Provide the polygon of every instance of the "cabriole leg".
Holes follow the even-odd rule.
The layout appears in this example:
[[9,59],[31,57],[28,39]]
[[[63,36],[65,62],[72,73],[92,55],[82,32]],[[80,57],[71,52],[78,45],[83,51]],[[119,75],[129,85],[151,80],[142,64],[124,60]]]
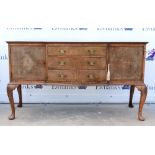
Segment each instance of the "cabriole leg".
[[14,104],[13,91],[14,90],[18,87],[18,85],[10,84],[8,84],[7,87],[7,92],[10,104],[11,108],[11,115],[9,116],[9,120],[11,120],[15,119],[15,108]]
[[140,91],[141,94],[140,97],[139,109],[138,114],[138,118],[140,121],[144,121],[145,119],[143,116],[142,112],[144,104],[146,99],[147,93],[147,88],[145,84],[144,85],[138,86],[135,87]]

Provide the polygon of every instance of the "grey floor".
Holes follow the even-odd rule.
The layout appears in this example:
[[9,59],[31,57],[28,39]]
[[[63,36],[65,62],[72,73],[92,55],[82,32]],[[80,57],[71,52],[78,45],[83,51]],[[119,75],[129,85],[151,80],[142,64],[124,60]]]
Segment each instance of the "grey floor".
[[24,104],[22,108],[16,108],[16,119],[12,121],[8,120],[8,116],[10,113],[10,105],[8,104],[0,104],[0,125],[3,126],[58,126],[123,126],[154,126],[155,124],[155,104],[145,104],[143,111],[146,120],[142,122],[137,119],[138,104],[135,104],[134,108],[128,108],[127,104]]

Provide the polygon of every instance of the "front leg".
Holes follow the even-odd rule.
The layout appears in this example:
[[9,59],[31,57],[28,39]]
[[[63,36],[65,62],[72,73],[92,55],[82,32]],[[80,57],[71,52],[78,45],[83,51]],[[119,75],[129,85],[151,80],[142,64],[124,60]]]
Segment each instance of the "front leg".
[[15,108],[14,104],[13,91],[15,89],[19,86],[18,85],[12,84],[8,84],[7,87],[7,92],[11,107],[11,115],[9,116],[9,120],[11,120],[15,119]]
[[144,104],[146,99],[147,93],[147,88],[145,84],[144,85],[138,86],[135,87],[141,92],[139,107],[138,115],[138,119],[141,121],[144,121],[145,119],[143,116],[142,112]]

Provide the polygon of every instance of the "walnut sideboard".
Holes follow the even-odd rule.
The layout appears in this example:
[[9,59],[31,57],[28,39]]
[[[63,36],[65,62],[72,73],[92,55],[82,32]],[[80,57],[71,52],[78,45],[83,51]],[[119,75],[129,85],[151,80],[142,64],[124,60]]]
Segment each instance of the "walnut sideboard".
[[15,117],[15,109],[13,95],[13,90],[17,88],[19,96],[19,102],[18,107],[22,107],[22,94],[21,85],[24,84],[46,84],[89,85],[130,85],[129,107],[133,107],[132,100],[134,92],[135,86],[140,92],[140,99],[138,115],[138,119],[142,121],[144,120],[142,113],[143,106],[147,95],[147,88],[144,82],[145,54],[147,42],[20,42],[16,42],[8,41],[9,55],[9,60],[10,82],[7,87],[7,92],[11,107],[11,114],[9,118],[12,121]]

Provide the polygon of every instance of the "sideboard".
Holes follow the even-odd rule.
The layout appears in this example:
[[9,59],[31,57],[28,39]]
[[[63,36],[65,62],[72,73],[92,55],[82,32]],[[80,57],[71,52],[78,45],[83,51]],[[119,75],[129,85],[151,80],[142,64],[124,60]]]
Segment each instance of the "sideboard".
[[138,115],[138,119],[142,121],[144,120],[142,113],[143,106],[147,95],[147,88],[144,82],[145,54],[147,42],[35,42],[13,41],[8,42],[9,56],[9,69],[10,81],[7,87],[7,92],[11,107],[11,114],[9,118],[12,121],[15,117],[15,110],[13,94],[13,90],[17,88],[19,96],[19,102],[18,107],[22,107],[22,92],[21,85],[25,84],[42,85],[52,84],[75,85],[79,86],[82,85],[130,85],[129,107],[133,107],[132,100],[134,92],[135,86],[140,92],[140,99]]

